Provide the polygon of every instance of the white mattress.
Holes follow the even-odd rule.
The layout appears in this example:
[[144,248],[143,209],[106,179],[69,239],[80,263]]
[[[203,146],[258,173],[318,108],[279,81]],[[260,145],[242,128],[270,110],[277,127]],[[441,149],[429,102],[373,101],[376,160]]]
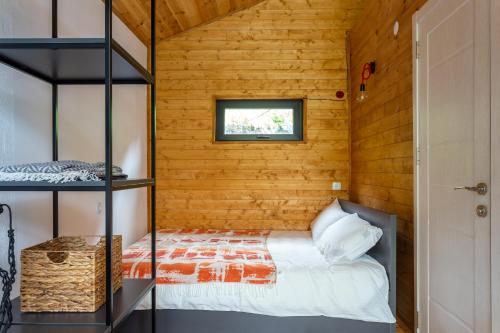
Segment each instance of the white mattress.
[[[268,238],[268,248],[275,262],[278,272],[276,284],[271,286],[257,286],[261,290],[258,295],[254,290],[241,285],[240,292],[222,295],[217,290],[217,285],[207,283],[192,285],[157,285],[157,309],[211,310],[216,311],[235,311],[277,316],[326,316],[366,321],[395,323],[395,319],[388,305],[388,280],[384,267],[372,258],[366,255],[350,264],[334,265],[328,264],[313,243],[310,232],[294,231],[273,231]],[[150,297],[146,297],[138,309],[150,308]]]

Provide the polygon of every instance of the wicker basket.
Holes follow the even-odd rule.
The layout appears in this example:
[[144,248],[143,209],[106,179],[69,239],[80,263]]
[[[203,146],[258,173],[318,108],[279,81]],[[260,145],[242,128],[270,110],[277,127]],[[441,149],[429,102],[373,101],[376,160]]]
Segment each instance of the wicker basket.
[[[21,255],[21,311],[26,312],[96,312],[105,302],[105,280],[106,276],[105,261],[105,237],[60,237],[44,243],[22,250]],[[121,236],[113,236],[113,256],[112,260],[113,272],[113,292],[122,287],[122,241]]]

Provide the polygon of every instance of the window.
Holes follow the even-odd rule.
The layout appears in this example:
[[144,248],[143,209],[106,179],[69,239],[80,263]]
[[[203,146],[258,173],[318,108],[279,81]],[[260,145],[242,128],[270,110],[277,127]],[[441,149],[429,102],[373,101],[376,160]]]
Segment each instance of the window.
[[299,99],[281,100],[216,100],[216,120],[215,137],[216,141],[299,141],[303,140],[303,100]]

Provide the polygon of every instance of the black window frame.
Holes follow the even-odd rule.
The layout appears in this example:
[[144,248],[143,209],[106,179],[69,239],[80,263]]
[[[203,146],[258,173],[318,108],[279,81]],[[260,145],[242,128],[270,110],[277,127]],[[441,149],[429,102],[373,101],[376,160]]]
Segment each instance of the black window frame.
[[[304,99],[216,99],[215,122],[215,141],[254,141],[258,142],[267,141],[303,141],[304,137]],[[253,134],[224,134],[225,116],[225,108],[251,109],[254,108],[293,108],[294,134],[271,134],[267,135]]]

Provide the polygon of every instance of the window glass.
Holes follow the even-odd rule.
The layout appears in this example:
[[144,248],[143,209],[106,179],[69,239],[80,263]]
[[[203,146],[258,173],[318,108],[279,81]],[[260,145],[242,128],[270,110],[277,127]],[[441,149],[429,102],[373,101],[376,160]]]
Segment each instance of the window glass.
[[225,113],[224,134],[293,134],[293,117],[293,109],[280,109],[276,108],[258,109],[249,109],[226,108]]

